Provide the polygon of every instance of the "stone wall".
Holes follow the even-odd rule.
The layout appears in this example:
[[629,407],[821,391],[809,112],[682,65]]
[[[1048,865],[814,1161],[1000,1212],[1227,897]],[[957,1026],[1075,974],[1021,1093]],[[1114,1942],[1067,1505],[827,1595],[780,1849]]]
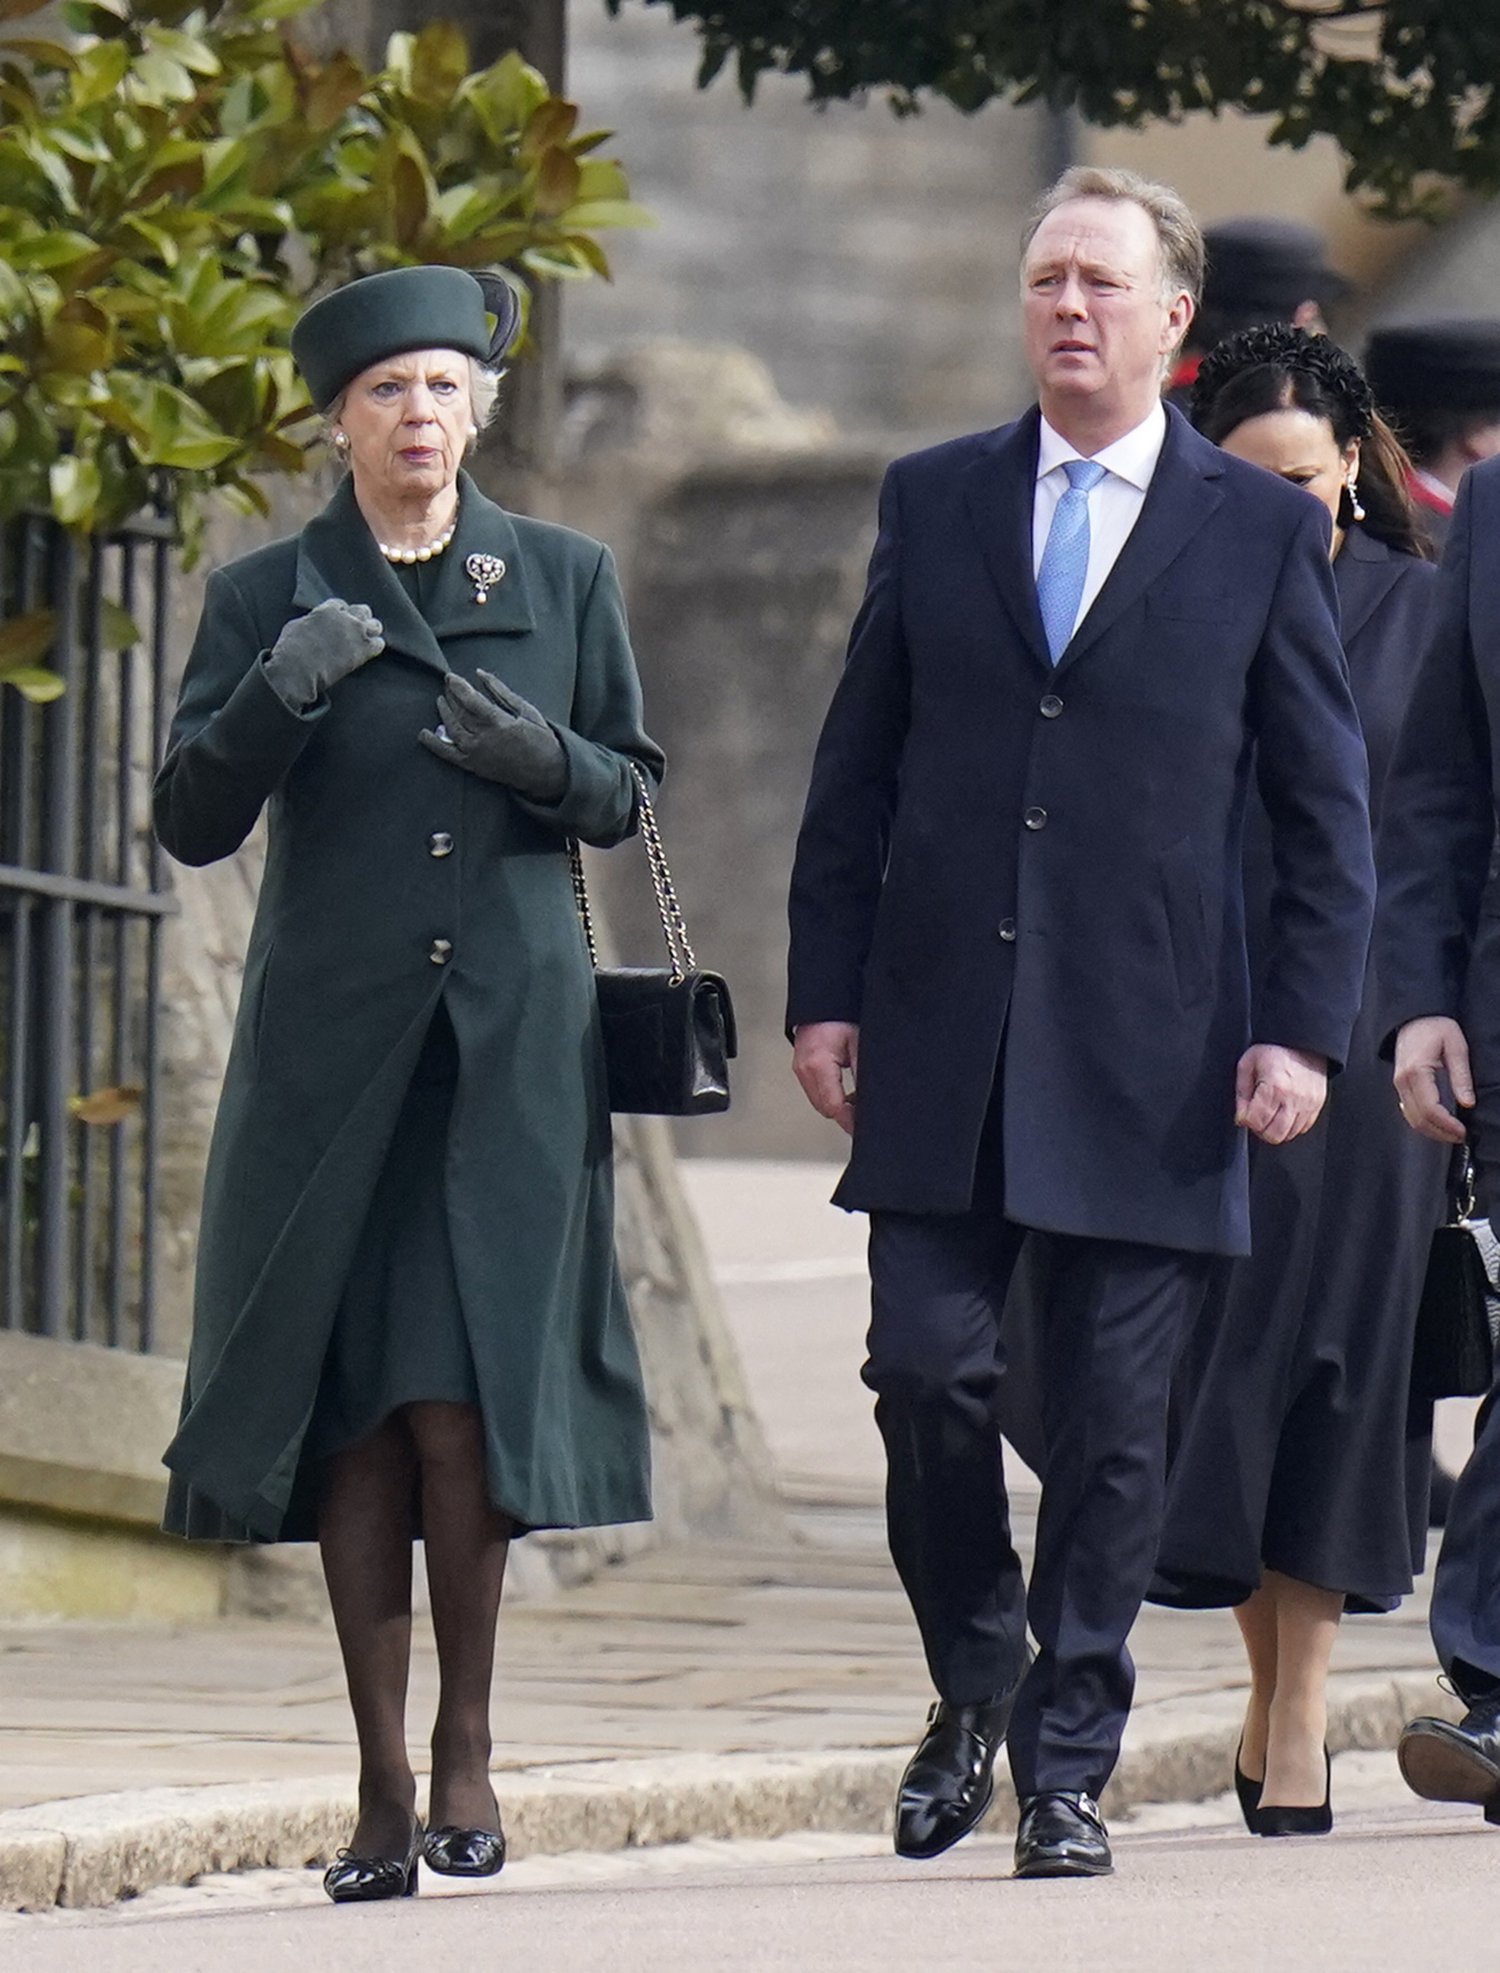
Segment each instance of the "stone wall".
[[[863,587],[884,457],[830,438],[826,419],[782,405],[763,367],[743,352],[659,345],[632,352],[576,388],[568,426],[580,448],[564,484],[568,520],[610,540],[621,562],[651,730],[668,751],[669,769],[659,807],[664,836],[699,961],[728,976],[736,1001],[741,1045],[730,1114],[677,1125],[678,1147],[696,1155],[836,1156],[838,1139],[811,1113],[791,1077],[784,1033],[786,887],[813,749]],[[642,852],[633,843],[590,861],[591,883],[603,898],[622,953],[632,963],[658,963],[662,940]]]
[[570,352],[586,362],[645,338],[740,345],[765,361],[788,399],[828,406],[844,430],[939,435],[998,423],[1024,389],[1014,319],[1016,238],[1024,213],[1050,171],[1054,145],[1044,113],[994,105],[968,119],[943,104],[899,120],[880,101],[812,110],[795,80],[766,77],[753,108],[745,109],[728,72],[705,92],[693,87],[701,44],[665,10],[630,3],[612,20],[600,0],[569,0],[569,88],[590,124],[611,127],[636,192],[661,221],[654,232],[614,236],[615,285],[570,290],[564,314]]

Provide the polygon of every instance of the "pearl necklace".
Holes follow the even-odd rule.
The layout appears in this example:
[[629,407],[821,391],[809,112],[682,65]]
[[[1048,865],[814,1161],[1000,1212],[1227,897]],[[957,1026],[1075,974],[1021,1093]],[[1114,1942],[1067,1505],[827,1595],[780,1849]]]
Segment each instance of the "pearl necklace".
[[399,548],[378,542],[380,554],[390,563],[408,565],[420,562],[425,563],[441,555],[454,539],[457,529],[457,515],[443,533],[430,543],[417,548]]

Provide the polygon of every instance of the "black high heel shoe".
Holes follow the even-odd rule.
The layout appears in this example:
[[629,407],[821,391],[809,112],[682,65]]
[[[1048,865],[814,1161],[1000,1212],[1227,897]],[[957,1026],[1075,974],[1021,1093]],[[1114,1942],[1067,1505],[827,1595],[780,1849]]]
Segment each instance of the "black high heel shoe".
[[1234,1788],[1244,1822],[1251,1834],[1256,1833],[1255,1815],[1259,1808],[1264,1785],[1263,1780],[1254,1780],[1244,1773],[1241,1763],[1243,1744],[1242,1740],[1236,1752],[1234,1767]]
[[1266,1837],[1305,1836],[1328,1834],[1332,1828],[1331,1797],[1331,1760],[1325,1746],[1325,1798],[1320,1806],[1293,1806],[1273,1805],[1257,1807],[1251,1826],[1255,1834]]
[[458,1877],[481,1878],[499,1874],[506,1860],[506,1845],[503,1831],[491,1832],[481,1829],[446,1826],[428,1833],[425,1842],[425,1857],[429,1867],[439,1874]]
[[424,1835],[422,1824],[415,1817],[407,1857],[395,1860],[360,1856],[347,1849],[341,1850],[324,1875],[323,1886],[328,1896],[335,1904],[386,1900],[417,1895],[418,1887],[418,1863],[423,1853]]

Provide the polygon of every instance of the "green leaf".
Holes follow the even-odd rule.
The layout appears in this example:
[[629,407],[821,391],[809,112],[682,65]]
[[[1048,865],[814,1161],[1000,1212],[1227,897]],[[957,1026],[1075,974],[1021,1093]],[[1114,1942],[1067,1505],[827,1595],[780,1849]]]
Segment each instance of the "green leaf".
[[201,40],[196,37],[169,27],[154,25],[144,29],[143,39],[146,46],[172,58],[190,73],[205,76],[215,76],[221,72],[222,64],[216,53]]
[[555,217],[574,206],[580,195],[581,167],[569,153],[557,146],[544,152],[536,170],[535,201],[538,212],[548,217]]
[[149,50],[132,62],[126,87],[131,100],[153,107],[163,107],[192,101],[198,91],[193,76],[181,62],[163,51]]
[[25,666],[10,668],[0,662],[0,684],[14,687],[27,702],[40,706],[51,703],[64,696],[66,687],[62,678],[53,672],[39,668]]
[[134,619],[124,607],[112,598],[106,597],[101,600],[101,627],[104,644],[108,650],[125,651],[141,642],[141,633]]
[[36,664],[50,652],[54,641],[56,620],[54,611],[43,608],[0,622],[0,674]]
[[82,234],[64,229],[13,242],[6,250],[10,266],[22,270],[55,269],[75,264],[98,254],[100,250],[97,242]]
[[551,147],[565,144],[576,126],[579,113],[576,105],[561,98],[551,97],[536,108],[527,122],[521,145],[521,155],[528,160],[540,159]]
[[[129,24],[121,8],[114,5],[104,4],[102,0],[64,0],[59,12],[65,23],[75,34],[112,38],[126,35]],[[36,11],[26,6],[24,12]],[[6,0],[0,0],[1,10]]]
[[86,528],[92,523],[102,488],[101,474],[96,462],[70,454],[57,460],[50,467],[49,476],[53,515],[66,527]]
[[628,202],[630,194],[629,180],[622,166],[614,160],[589,159],[581,165],[578,195],[580,202]]
[[410,90],[416,101],[436,108],[447,108],[469,71],[469,48],[467,38],[460,28],[446,21],[428,23],[413,39],[410,48]]
[[264,23],[277,23],[309,11],[318,4],[320,0],[242,0],[242,11],[249,21]]
[[238,441],[216,428],[185,393],[157,379],[116,370],[109,377],[115,415],[123,411],[130,421],[136,453],[143,464],[202,471],[222,463],[236,452]]
[[38,39],[14,39],[0,44],[0,51],[7,57],[15,57],[37,69],[54,71],[71,72],[78,66],[78,59],[73,50],[62,44]]
[[617,228],[652,228],[659,223],[651,211],[638,203],[626,200],[586,200],[569,207],[560,215],[570,230],[599,230]]

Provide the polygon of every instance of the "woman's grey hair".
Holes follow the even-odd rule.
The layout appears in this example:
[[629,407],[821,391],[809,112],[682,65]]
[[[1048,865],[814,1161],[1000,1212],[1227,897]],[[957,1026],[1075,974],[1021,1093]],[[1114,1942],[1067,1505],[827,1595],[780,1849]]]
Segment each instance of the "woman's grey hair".
[[[477,434],[468,440],[465,449],[466,455],[474,450],[479,438],[496,416],[504,369],[490,366],[471,356],[468,361],[471,415]],[[333,443],[334,433],[343,413],[347,391],[345,391],[320,415],[324,439],[340,464],[348,466],[347,449]]]
[[1087,198],[1130,202],[1142,207],[1154,224],[1159,242],[1164,300],[1186,291],[1197,309],[1202,297],[1206,258],[1203,236],[1187,204],[1173,188],[1123,168],[1082,165],[1069,168],[1042,196],[1031,212],[1022,235],[1023,258],[1040,226],[1050,213],[1067,202]]

